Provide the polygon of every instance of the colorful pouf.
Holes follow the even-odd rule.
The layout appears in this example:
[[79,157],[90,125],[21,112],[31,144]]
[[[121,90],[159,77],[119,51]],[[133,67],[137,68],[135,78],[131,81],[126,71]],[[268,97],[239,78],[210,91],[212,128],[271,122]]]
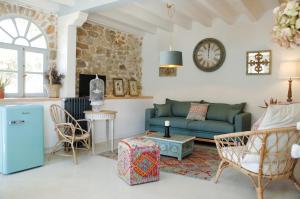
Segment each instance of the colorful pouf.
[[118,149],[118,173],[121,178],[129,184],[132,185],[140,184],[159,180],[159,171],[160,151],[158,146],[152,141],[143,137],[138,137],[132,138],[125,139],[119,142]]

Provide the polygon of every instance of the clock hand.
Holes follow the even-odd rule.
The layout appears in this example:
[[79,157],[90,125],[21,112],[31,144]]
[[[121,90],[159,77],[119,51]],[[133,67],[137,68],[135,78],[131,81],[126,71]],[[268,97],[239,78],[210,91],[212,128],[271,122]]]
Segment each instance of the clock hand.
[[209,42],[208,53],[208,60],[210,57],[210,44]]

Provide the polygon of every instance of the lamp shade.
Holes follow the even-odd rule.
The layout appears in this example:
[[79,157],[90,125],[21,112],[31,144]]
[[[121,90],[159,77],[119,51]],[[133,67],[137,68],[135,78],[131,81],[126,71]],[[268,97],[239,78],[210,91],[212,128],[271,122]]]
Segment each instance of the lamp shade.
[[300,77],[300,61],[286,61],[288,62],[283,62],[280,64],[279,77],[281,79],[299,79]]
[[171,68],[181,67],[183,64],[182,56],[182,52],[178,51],[164,51],[160,52],[160,67],[164,67]]

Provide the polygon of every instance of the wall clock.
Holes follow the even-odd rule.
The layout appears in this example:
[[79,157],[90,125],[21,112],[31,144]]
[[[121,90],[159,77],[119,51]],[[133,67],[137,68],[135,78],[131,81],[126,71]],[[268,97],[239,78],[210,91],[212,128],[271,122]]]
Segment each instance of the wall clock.
[[196,66],[201,70],[207,72],[212,72],[220,68],[224,62],[225,61],[226,53],[224,45],[218,40],[213,38],[206,38],[198,43],[195,48],[193,54],[193,59]]

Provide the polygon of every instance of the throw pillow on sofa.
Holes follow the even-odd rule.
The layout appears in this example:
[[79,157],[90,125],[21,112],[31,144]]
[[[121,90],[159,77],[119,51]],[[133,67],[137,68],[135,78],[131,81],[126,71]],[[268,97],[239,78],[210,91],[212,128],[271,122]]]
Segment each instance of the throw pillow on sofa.
[[171,105],[169,104],[154,104],[155,113],[155,117],[166,117],[171,116]]
[[190,108],[187,118],[189,120],[194,120],[203,121],[205,120],[209,104],[208,106],[208,104],[192,103],[191,104]]
[[235,104],[233,105],[221,103],[210,103],[209,106],[207,114],[207,119],[210,120],[224,121],[233,124],[235,116],[243,111],[246,104],[246,103]]

